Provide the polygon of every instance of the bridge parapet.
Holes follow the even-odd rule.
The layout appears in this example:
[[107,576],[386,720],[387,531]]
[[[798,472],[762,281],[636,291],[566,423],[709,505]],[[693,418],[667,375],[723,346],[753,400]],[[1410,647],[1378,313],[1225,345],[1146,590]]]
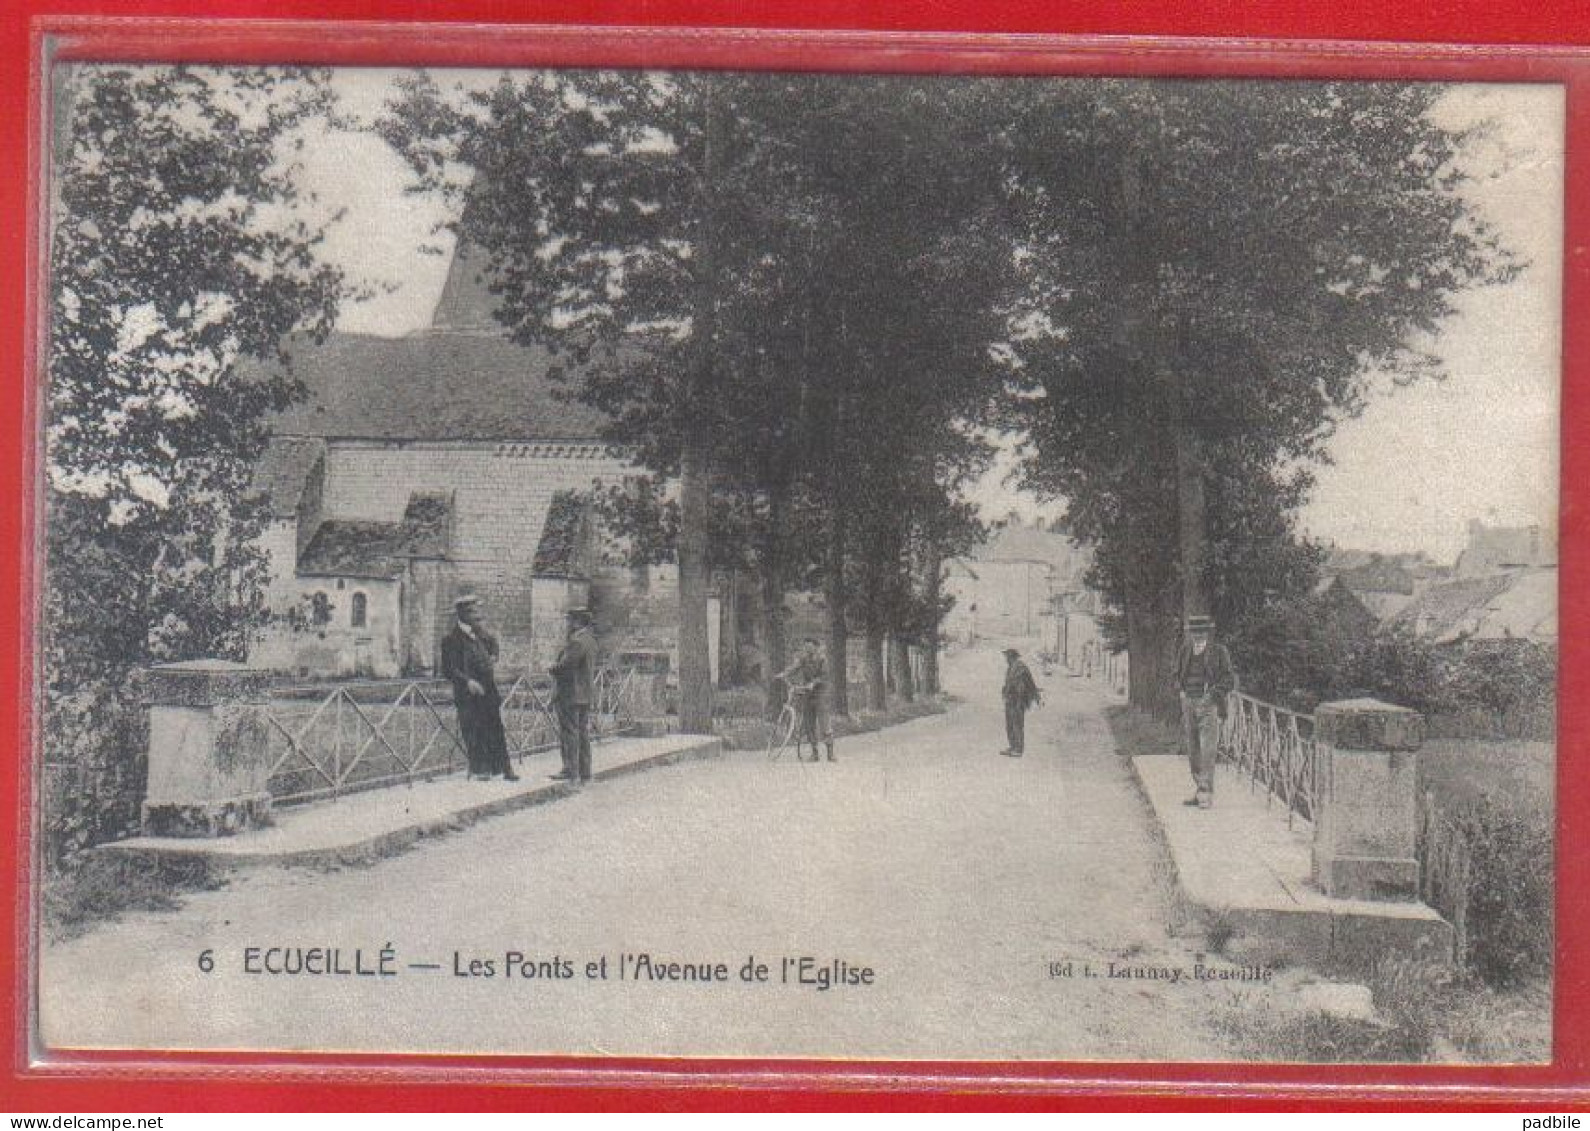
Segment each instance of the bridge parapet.
[[1390,901],[1417,901],[1420,891],[1418,853],[1418,752],[1424,738],[1424,719],[1419,713],[1369,698],[1324,703],[1315,711],[1315,741],[1318,747],[1321,802],[1315,824],[1312,859],[1314,880],[1327,895],[1338,898]]
[[141,813],[142,828],[147,835],[189,837],[229,835],[268,822],[271,807],[269,729],[265,707],[269,697],[269,673],[233,662],[209,659],[156,666],[140,673],[140,691],[149,709],[148,785]]

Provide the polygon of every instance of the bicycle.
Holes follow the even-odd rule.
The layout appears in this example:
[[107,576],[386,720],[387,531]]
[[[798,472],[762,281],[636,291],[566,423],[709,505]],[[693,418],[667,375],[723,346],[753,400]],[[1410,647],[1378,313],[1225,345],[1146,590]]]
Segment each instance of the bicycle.
[[[767,744],[767,755],[770,761],[776,761],[789,746],[801,724],[801,713],[797,705],[798,692],[795,686],[786,683],[786,692],[783,704],[777,716],[769,725]],[[797,759],[799,760],[799,743],[797,739]]]

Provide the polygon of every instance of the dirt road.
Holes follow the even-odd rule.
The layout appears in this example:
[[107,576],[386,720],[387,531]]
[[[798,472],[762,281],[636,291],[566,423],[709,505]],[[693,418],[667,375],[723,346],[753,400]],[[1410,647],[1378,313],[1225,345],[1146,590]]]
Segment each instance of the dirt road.
[[[1164,858],[1100,713],[1107,699],[1097,682],[1059,676],[1043,681],[1048,703],[1030,716],[1028,756],[1006,759],[997,696],[1003,661],[992,645],[946,658],[946,685],[963,700],[948,713],[842,742],[837,765],[803,765],[744,752],[597,784],[578,797],[488,821],[369,867],[331,872],[284,870],[245,875],[168,913],[135,915],[48,950],[41,971],[45,1039],[60,1046],[381,1050],[457,1052],[1115,1060],[1222,1058],[1232,1054],[1210,1028],[1210,1014],[1263,991],[1153,977],[1153,970],[1189,970],[1201,957],[1165,931],[1169,913]],[[263,972],[290,965],[379,968],[387,946],[393,975]]]

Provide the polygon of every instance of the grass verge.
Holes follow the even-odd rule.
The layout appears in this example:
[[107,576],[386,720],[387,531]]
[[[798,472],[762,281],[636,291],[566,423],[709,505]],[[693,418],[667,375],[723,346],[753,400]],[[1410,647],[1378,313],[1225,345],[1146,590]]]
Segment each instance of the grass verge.
[[1262,1012],[1223,1012],[1213,1023],[1243,1057],[1272,1062],[1329,1063],[1540,1064],[1551,1060],[1550,988],[1543,982],[1504,991],[1413,959],[1388,957],[1378,964],[1368,980],[1375,1007],[1374,1017],[1349,1016],[1303,1007]]
[[82,854],[75,868],[45,877],[41,892],[41,922],[45,939],[56,943],[77,937],[99,923],[115,920],[127,912],[173,910],[180,906],[182,893],[224,887],[224,877],[205,862],[136,861],[101,851]]

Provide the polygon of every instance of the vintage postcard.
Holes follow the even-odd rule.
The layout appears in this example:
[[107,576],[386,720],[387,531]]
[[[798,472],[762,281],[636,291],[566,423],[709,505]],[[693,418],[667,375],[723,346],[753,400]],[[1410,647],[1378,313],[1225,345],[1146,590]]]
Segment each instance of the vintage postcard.
[[1561,84],[833,74],[670,70],[301,68],[59,62],[50,73],[39,438],[36,1047],[41,1058],[92,1050],[1013,1061],[1547,1063],[1552,1056],[1559,413],[1565,102]]

